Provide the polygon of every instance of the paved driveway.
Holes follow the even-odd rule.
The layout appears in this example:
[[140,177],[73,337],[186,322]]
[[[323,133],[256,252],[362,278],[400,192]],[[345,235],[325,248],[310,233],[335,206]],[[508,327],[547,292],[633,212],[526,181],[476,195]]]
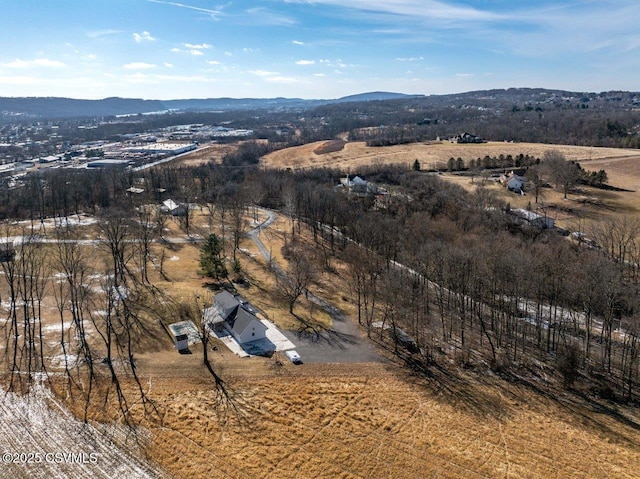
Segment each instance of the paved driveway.
[[334,310],[332,315],[333,319],[332,329],[321,333],[290,331],[282,331],[290,341],[296,345],[296,350],[301,356],[303,363],[348,363],[381,362],[387,361],[377,352],[373,343],[361,335],[357,326],[347,317]]

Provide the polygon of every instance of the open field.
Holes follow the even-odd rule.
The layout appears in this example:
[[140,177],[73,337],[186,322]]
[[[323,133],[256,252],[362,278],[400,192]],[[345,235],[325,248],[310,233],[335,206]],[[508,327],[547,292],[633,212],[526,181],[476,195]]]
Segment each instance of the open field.
[[510,192],[496,182],[481,182],[479,175],[474,178],[444,172],[439,178],[459,185],[469,191],[475,191],[481,184],[514,209],[530,207],[555,219],[557,225],[574,230],[586,230],[592,222],[613,214],[633,214],[640,211],[640,154],[639,150],[522,143],[491,142],[482,144],[419,143],[386,147],[367,147],[364,142],[345,143],[343,150],[319,154],[326,142],[317,142],[312,144],[274,152],[264,157],[261,164],[266,168],[299,168],[332,167],[355,173],[360,168],[377,164],[401,164],[410,168],[416,158],[420,162],[423,170],[444,164],[452,157],[467,160],[490,156],[527,154],[542,158],[545,151],[554,150],[562,152],[567,159],[579,161],[586,170],[606,170],[608,177],[608,184],[614,188],[607,190],[581,186],[570,194],[568,199],[564,199],[561,193],[551,188],[544,188],[538,206],[531,194],[521,196]]
[[328,167],[349,170],[353,173],[360,167],[377,163],[387,164],[392,163],[400,164],[410,167],[417,158],[423,169],[433,168],[439,163],[445,163],[452,157],[467,160],[481,158],[487,155],[491,156],[527,154],[540,157],[548,150],[558,150],[571,160],[602,160],[637,159],[640,163],[640,154],[639,150],[525,143],[490,142],[482,144],[455,144],[447,142],[437,143],[416,143],[384,147],[369,147],[363,142],[350,142],[345,144],[342,150],[318,154],[326,142],[318,142],[273,152],[263,157],[261,165],[267,168],[288,168],[295,169],[321,167]]
[[191,153],[183,155],[178,159],[176,160],[174,164],[182,166],[197,166],[203,164],[210,163],[208,162],[220,163],[224,156],[237,150],[237,144],[218,144],[212,143],[212,144]]
[[556,399],[491,376],[479,381],[477,377],[440,377],[422,381],[395,367],[372,364],[334,365],[276,366],[263,361],[240,360],[225,373],[237,411],[221,408],[201,366],[196,366],[196,357],[180,357],[193,364],[168,372],[149,375],[149,391],[161,414],[161,422],[143,423],[153,438],[147,453],[175,478],[337,478],[417,478],[434,477],[457,478],[635,478],[640,464],[640,437],[637,410],[584,404],[558,391]]

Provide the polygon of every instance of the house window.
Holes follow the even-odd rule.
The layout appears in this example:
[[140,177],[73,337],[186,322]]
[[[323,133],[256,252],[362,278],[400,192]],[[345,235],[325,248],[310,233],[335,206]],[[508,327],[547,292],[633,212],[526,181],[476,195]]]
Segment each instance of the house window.
[[252,336],[255,336],[255,332],[252,332]]

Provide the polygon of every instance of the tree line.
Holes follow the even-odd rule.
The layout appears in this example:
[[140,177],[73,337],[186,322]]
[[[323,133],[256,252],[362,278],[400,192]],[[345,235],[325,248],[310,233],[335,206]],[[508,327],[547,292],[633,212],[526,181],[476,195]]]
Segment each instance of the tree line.
[[277,185],[281,195],[277,206],[292,217],[297,225],[292,234],[304,227],[311,231],[320,265],[331,275],[331,258],[339,258],[349,264],[346,281],[350,286],[349,298],[357,307],[358,321],[372,337],[382,337],[390,331],[394,349],[402,353],[407,344],[425,366],[441,363],[452,356],[468,367],[476,367],[484,361],[503,374],[532,367],[536,360],[554,366],[568,386],[581,377],[598,395],[637,400],[640,375],[639,351],[640,329],[638,278],[640,222],[628,217],[608,222],[589,233],[603,248],[596,250],[571,241],[554,232],[523,229],[504,213],[504,206],[482,187],[471,193],[418,172],[396,167],[368,171],[367,180],[392,185],[397,193],[382,203],[377,198],[347,197],[334,189],[337,172],[323,171],[285,175],[265,172],[258,177],[266,190]]

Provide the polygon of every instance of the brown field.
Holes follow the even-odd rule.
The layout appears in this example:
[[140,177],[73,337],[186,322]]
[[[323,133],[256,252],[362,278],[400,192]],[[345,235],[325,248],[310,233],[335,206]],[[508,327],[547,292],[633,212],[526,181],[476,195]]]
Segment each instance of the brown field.
[[210,163],[208,162],[220,163],[223,157],[227,154],[235,152],[237,149],[237,144],[210,144],[191,153],[182,156],[176,160],[174,164],[184,166],[197,166],[203,164]]
[[[197,354],[178,357],[183,366],[142,371],[148,378],[148,388],[162,419],[143,423],[151,431],[152,443],[147,453],[175,478],[431,478],[635,478],[640,464],[639,411],[607,405],[586,405],[557,390],[554,397],[539,394],[527,387],[510,384],[494,377],[440,377],[425,381],[411,376],[397,367],[371,364],[276,366],[265,359],[231,359],[223,369],[236,409],[221,408]],[[227,359],[214,358],[218,365]]]
[[545,151],[553,149],[561,151],[569,160],[612,160],[636,158],[640,162],[640,150],[622,149],[524,143],[491,142],[482,144],[454,144],[447,142],[417,143],[385,147],[369,147],[363,142],[350,142],[345,144],[342,150],[319,154],[315,152],[325,144],[324,141],[276,151],[264,156],[261,164],[267,168],[289,168],[293,169],[321,167],[331,167],[354,172],[360,167],[377,163],[385,164],[392,163],[402,164],[410,167],[417,158],[423,169],[435,168],[438,163],[445,163],[452,157],[467,160],[488,156],[527,154],[542,157]]
[[[445,164],[450,157],[468,160],[490,156],[528,154],[541,158],[547,150],[557,150],[563,153],[567,159],[579,161],[586,170],[606,170],[609,179],[608,184],[617,189],[605,190],[582,186],[573,191],[566,200],[559,192],[551,188],[546,188],[539,204],[535,205],[535,199],[530,195],[519,196],[509,192],[500,185],[493,182],[483,183],[500,198],[515,208],[528,208],[546,212],[560,226],[574,230],[588,230],[590,223],[612,214],[633,214],[640,211],[640,150],[540,144],[491,142],[482,144],[419,143],[386,147],[367,147],[364,142],[346,143],[342,151],[317,154],[324,142],[277,151],[265,156],[262,163],[265,168],[284,168],[301,169],[319,167],[332,167],[353,173],[363,167],[378,164],[400,164],[410,167],[417,158],[424,170]],[[480,178],[445,173],[440,178],[455,183],[469,191],[474,191],[481,183]]]

